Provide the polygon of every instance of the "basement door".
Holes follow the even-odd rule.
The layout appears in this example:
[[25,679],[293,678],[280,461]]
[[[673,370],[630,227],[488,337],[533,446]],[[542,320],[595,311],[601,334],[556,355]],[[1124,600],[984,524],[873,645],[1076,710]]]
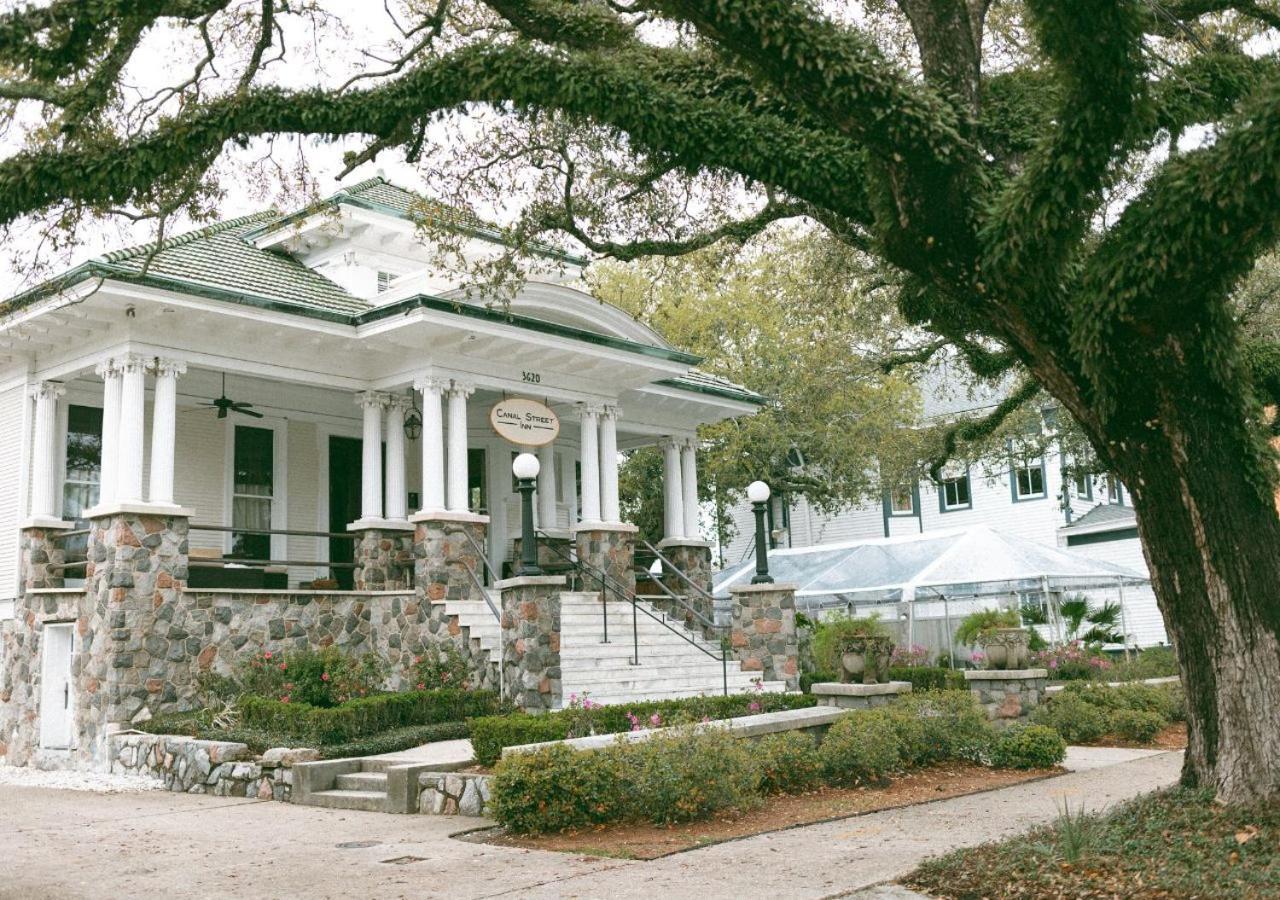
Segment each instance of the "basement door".
[[47,624],[43,626],[40,717],[40,743],[42,747],[56,749],[70,749],[73,744],[74,699],[72,694],[71,669],[74,640],[73,623]]

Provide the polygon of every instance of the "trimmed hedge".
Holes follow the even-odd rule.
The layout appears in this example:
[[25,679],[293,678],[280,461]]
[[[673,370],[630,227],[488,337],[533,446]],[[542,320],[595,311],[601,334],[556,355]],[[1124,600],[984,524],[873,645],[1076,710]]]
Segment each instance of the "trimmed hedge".
[[880,781],[901,766],[900,743],[893,723],[885,711],[876,709],[857,712],[834,723],[827,732],[819,749],[824,774],[828,783],[846,785]]
[[823,763],[815,737],[801,731],[789,731],[767,735],[755,743],[751,750],[760,771],[761,789],[764,793],[797,793],[812,789],[821,783],[823,775]]
[[1088,743],[1096,740],[1111,732],[1122,739],[1139,743],[1150,743],[1161,730],[1172,722],[1185,720],[1185,696],[1180,685],[1159,685],[1127,684],[1117,687],[1078,682],[1067,685],[1062,692],[1047,699],[1032,715],[1032,722],[1054,728],[1069,743]]
[[962,671],[930,666],[905,666],[903,667],[891,667],[888,671],[888,678],[892,681],[905,681],[911,683],[913,691],[968,690]]
[[1066,743],[1055,730],[1042,725],[1012,725],[997,736],[991,748],[991,764],[996,767],[1021,769],[1046,768],[1060,764],[1065,759]]
[[353,700],[333,708],[320,708],[298,703],[288,703],[252,696],[243,698],[238,705],[244,727],[304,736],[315,746],[347,743],[394,729],[463,721],[472,717],[493,715],[504,708],[495,692],[441,689],[383,694]]
[[718,720],[764,712],[813,707],[817,698],[801,695],[763,693],[725,696],[709,696],[606,706],[592,706],[588,709],[576,708],[538,715],[517,713],[501,716],[478,716],[467,720],[478,763],[491,767],[498,762],[505,747],[559,740],[591,734],[623,733],[632,730],[631,714],[647,725],[651,716],[656,714],[664,725],[700,721],[704,719]]

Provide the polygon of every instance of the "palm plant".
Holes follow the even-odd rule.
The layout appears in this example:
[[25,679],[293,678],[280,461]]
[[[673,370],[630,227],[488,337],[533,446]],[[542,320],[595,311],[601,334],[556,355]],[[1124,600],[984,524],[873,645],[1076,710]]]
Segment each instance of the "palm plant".
[[1121,606],[1108,600],[1099,607],[1092,605],[1085,594],[1076,594],[1061,601],[1058,607],[1068,639],[1090,644],[1124,643],[1124,636],[1118,629],[1121,619]]

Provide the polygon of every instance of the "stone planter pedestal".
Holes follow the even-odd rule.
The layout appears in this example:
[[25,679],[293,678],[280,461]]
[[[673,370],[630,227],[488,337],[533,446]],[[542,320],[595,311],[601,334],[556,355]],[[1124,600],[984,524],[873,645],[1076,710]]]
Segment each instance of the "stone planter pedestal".
[[852,709],[865,709],[889,705],[901,695],[912,692],[911,682],[896,681],[877,684],[845,683],[816,683],[811,686],[811,693],[818,698],[818,705]]
[[1026,723],[1031,713],[1040,703],[1044,696],[1048,680],[1048,671],[1044,668],[1014,670],[965,670],[964,675],[970,690],[985,709],[989,718],[999,727],[1015,723]]

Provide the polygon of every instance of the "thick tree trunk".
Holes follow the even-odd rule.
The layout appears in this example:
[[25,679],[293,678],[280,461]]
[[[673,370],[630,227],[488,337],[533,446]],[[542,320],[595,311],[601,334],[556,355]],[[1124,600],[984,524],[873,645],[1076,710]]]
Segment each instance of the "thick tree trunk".
[[1220,800],[1233,803],[1280,799],[1280,522],[1264,468],[1273,464],[1260,456],[1242,416],[1204,402],[1194,408],[1162,402],[1159,419],[1113,454],[1134,498],[1140,534],[1166,628],[1176,649],[1189,705],[1189,746],[1182,775],[1185,784],[1214,787]]

